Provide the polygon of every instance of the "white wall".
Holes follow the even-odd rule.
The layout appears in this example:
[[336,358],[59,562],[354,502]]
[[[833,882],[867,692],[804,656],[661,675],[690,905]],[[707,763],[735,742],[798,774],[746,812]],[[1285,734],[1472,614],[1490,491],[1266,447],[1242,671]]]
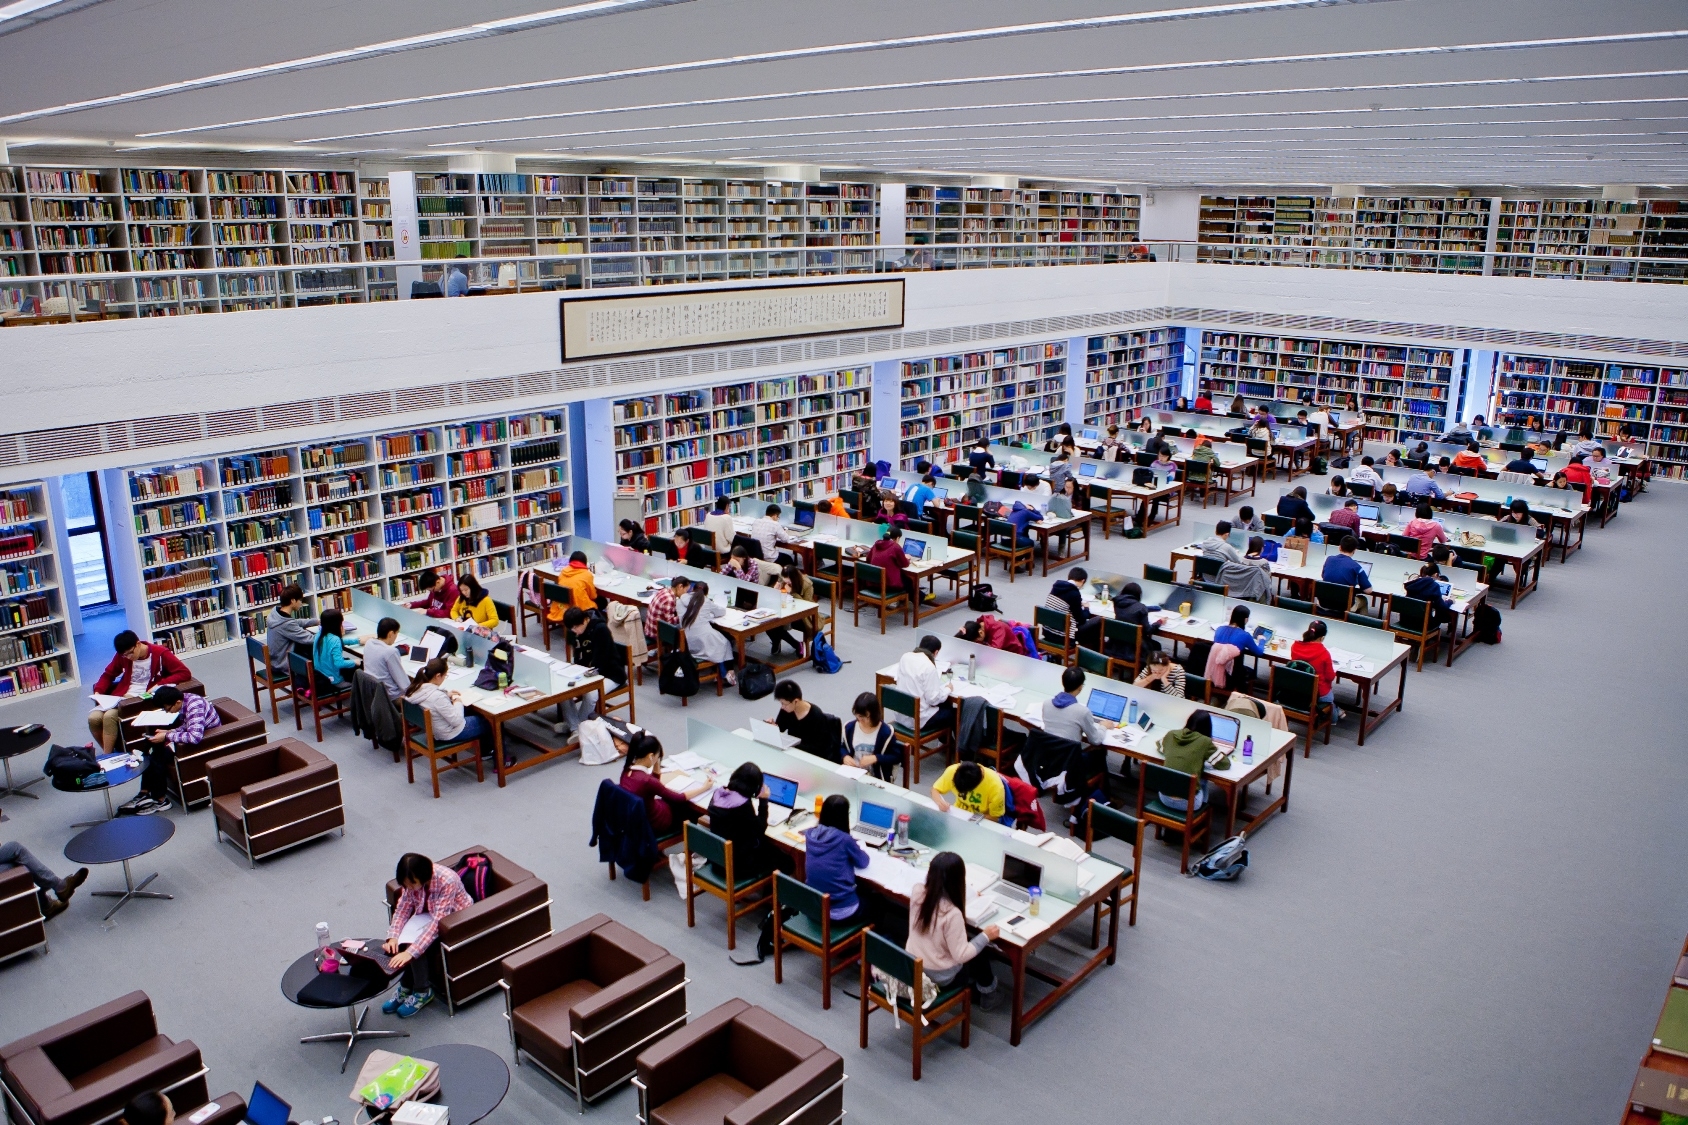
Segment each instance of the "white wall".
[[1201,192],[1157,190],[1152,192],[1154,203],[1148,203],[1149,194],[1145,194],[1140,216],[1140,237],[1146,240],[1162,240],[1197,241],[1198,234]]

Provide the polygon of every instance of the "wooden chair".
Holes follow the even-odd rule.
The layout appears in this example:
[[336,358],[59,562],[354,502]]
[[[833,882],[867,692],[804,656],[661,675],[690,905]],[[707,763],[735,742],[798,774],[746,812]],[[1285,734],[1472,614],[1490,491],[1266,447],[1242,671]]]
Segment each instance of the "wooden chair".
[[1276,599],[1275,604],[1279,607],[1307,614],[1314,614],[1317,608],[1314,602],[1295,598],[1280,594]]
[[1212,580],[1217,579],[1221,572],[1223,564],[1223,560],[1204,555],[1194,557],[1192,564],[1192,578],[1197,579],[1205,579]]
[[351,685],[342,684],[318,691],[318,678],[311,661],[298,652],[290,652],[289,657],[290,678],[291,682],[290,693],[293,702],[297,730],[302,730],[301,702],[307,703],[313,715],[316,741],[323,741],[322,721],[324,717],[349,716],[352,697]]
[[1228,584],[1198,579],[1191,584],[1195,588],[1202,591],[1216,594],[1222,596],[1228,596]]
[[1213,481],[1214,467],[1212,462],[1190,459],[1185,462],[1185,473],[1183,483],[1183,492],[1186,499],[1193,494],[1200,494],[1201,506],[1204,510],[1208,505],[1210,494],[1216,486]]
[[[549,652],[553,626],[561,628],[561,615],[573,606],[573,595],[568,589],[554,582],[546,581],[541,584],[541,598],[544,610],[540,618],[542,645]],[[551,609],[553,605],[559,606],[557,620],[553,622]]]
[[1317,691],[1317,674],[1274,664],[1270,672],[1267,699],[1280,705],[1289,719],[1303,722],[1307,729],[1304,757],[1310,758],[1314,733],[1321,725],[1324,730],[1324,744],[1329,745],[1334,716],[1334,706],[1319,701]]
[[1314,584],[1314,612],[1320,616],[1341,620],[1353,607],[1355,587],[1344,584],[1316,580]]
[[860,1047],[867,1049],[870,1006],[892,1012],[896,1019],[908,1025],[911,1032],[913,1080],[920,1081],[923,1047],[959,1026],[961,1047],[965,1050],[970,1045],[971,989],[964,977],[959,975],[950,986],[940,989],[932,1004],[922,1012],[900,994],[895,1005],[878,984],[873,983],[872,970],[876,969],[907,987],[907,996],[920,997],[923,993],[923,962],[869,928],[861,934],[862,980],[860,1010]]
[[[860,905],[852,918],[836,921],[831,918],[831,894],[819,894],[807,884],[776,871],[773,887],[773,918],[782,920],[773,929],[775,984],[783,983],[783,947],[788,944],[820,957],[822,966],[822,1007],[829,1010],[831,1005],[831,980],[834,974],[858,961],[861,955],[860,935],[865,928],[866,909]],[[782,903],[796,911],[793,917],[783,920]]]
[[919,783],[921,760],[932,752],[926,748],[934,744],[947,761],[953,752],[954,738],[953,723],[950,727],[924,730],[921,699],[889,685],[878,685],[877,695],[885,720],[891,724],[893,735],[903,744],[904,788],[911,788]]
[[[676,625],[658,622],[658,652],[659,670],[666,653],[688,651],[684,632]],[[718,699],[723,693],[724,681],[717,664],[708,661],[707,667],[703,664],[698,665],[699,686],[712,680],[716,687]],[[682,695],[681,700],[682,707],[688,706],[689,698]]]
[[1076,667],[1088,675],[1094,675],[1106,678],[1112,678],[1110,671],[1112,663],[1109,657],[1102,652],[1081,646],[1076,648]]
[[853,606],[854,624],[859,628],[859,617],[864,604],[875,608],[878,614],[882,636],[886,631],[886,614],[893,609],[900,609],[903,623],[907,627],[912,606],[911,595],[907,589],[889,590],[885,583],[885,569],[857,560],[853,568]]
[[1187,672],[1185,678],[1185,698],[1191,702],[1210,703],[1212,693],[1210,681],[1203,676]]
[[1278,515],[1274,513],[1263,513],[1260,518],[1267,532],[1274,535],[1283,536],[1290,534],[1294,527],[1294,521],[1291,517]]
[[1384,617],[1371,616],[1351,610],[1344,619],[1350,623],[1370,628],[1382,630],[1390,628],[1387,621]]
[[1036,549],[1032,544],[1020,545],[1014,525],[1005,520],[993,519],[987,521],[985,576],[989,577],[991,559],[1002,559],[1012,585],[1019,565],[1027,565],[1030,572]]
[[[699,889],[722,900],[727,908],[727,949],[736,949],[737,920],[756,911],[773,895],[773,874],[740,878],[735,869],[733,843],[690,821],[683,826],[686,878],[687,928],[695,927],[695,896]],[[693,865],[693,855],[702,856],[707,862],[700,867]]]
[[[1202,787],[1202,777],[1145,761],[1142,766],[1138,796],[1137,818],[1157,826],[1157,837],[1168,828],[1182,835],[1180,873],[1187,873],[1192,838],[1198,831],[1205,844],[1211,825],[1211,806],[1205,804],[1196,811],[1196,797]],[[1164,804],[1159,798],[1161,792],[1186,794],[1187,811],[1179,811]]]
[[272,667],[267,643],[257,637],[246,637],[245,642],[249,668],[249,676],[253,692],[254,710],[261,713],[262,709],[260,691],[267,691],[271,703],[272,721],[279,724],[279,701],[293,699],[293,684],[290,672],[277,672]]
[[[624,683],[618,687],[605,676],[603,688],[599,690],[599,715],[609,715],[622,710],[627,712],[626,722],[636,724],[635,671],[631,650],[626,646],[617,643],[616,648],[622,655],[625,662],[627,673]],[[573,659],[573,641],[571,637],[566,647],[571,660]]]
[[1396,554],[1403,557],[1418,558],[1423,548],[1423,542],[1416,537],[1397,533],[1389,533],[1387,539],[1392,554]]
[[926,577],[929,592],[936,594],[936,586],[939,580],[949,583],[950,600],[959,599],[963,588],[969,591],[977,584],[979,553],[979,537],[975,534],[964,532],[955,532],[950,537],[950,544],[959,550],[971,552],[971,558],[948,563],[939,569],[928,573]]
[[1145,563],[1143,567],[1143,576],[1145,580],[1160,582],[1168,584],[1178,584],[1176,572],[1172,569]]
[[843,594],[849,588],[844,581],[841,547],[832,544],[816,543],[813,546],[815,561],[815,571],[811,578],[824,579],[834,584],[837,594]]
[[1072,664],[1075,647],[1070,613],[1041,606],[1034,608],[1034,634],[1039,654],[1045,657],[1058,657],[1058,662],[1064,667]]
[[647,539],[649,546],[649,552],[654,555],[659,555],[672,562],[680,561],[680,548],[674,539],[670,537],[648,535]]
[[527,637],[527,624],[530,617],[537,626],[543,628],[545,608],[541,591],[542,581],[535,570],[529,569],[518,572],[518,593],[516,605],[517,616],[514,623],[519,636]]
[[1132,680],[1142,668],[1143,664],[1145,644],[1144,631],[1139,625],[1105,618],[1103,629],[1104,641],[1103,649],[1108,655],[1113,670],[1107,678],[1121,680]]
[[701,528],[682,529],[689,541],[683,561],[688,565],[701,569],[718,571],[725,560],[726,553],[717,549],[714,544],[713,533]]
[[810,575],[810,582],[813,588],[817,605],[818,631],[826,633],[830,643],[836,647],[837,609],[837,592],[835,584],[832,580]]
[[984,713],[984,729],[976,755],[978,761],[989,765],[1000,773],[1003,771],[1003,762],[1011,752],[1017,753],[1025,740],[1025,735],[1014,733],[1006,725],[1001,711],[987,704]]
[[1396,620],[1390,625],[1396,638],[1416,648],[1417,670],[1422,671],[1427,649],[1439,653],[1442,633],[1427,602],[1403,596],[1393,596],[1390,601],[1390,613]]
[[1136,514],[1135,502],[1128,497],[1125,507],[1117,508],[1113,506],[1115,495],[1113,488],[1098,488],[1094,490],[1093,495],[1099,494],[1101,498],[1101,506],[1099,510],[1093,504],[1091,509],[1100,519],[1105,540],[1111,538],[1111,530],[1116,521],[1120,526],[1122,534],[1131,527]]
[[976,536],[983,535],[985,522],[979,505],[957,502],[954,506],[954,526],[951,530],[956,532],[965,531]]
[[1348,486],[1350,494],[1354,497],[1360,499],[1372,499],[1374,494],[1373,487],[1370,483],[1349,481]]
[[[1097,839],[1115,838],[1129,843],[1132,848],[1132,859],[1129,865],[1123,865],[1125,876],[1122,882],[1120,906],[1130,903],[1128,925],[1134,926],[1140,885],[1144,831],[1144,822],[1126,812],[1091,799],[1085,819],[1084,849],[1088,853],[1093,852]],[[1094,909],[1091,949],[1099,946],[1101,919],[1114,908],[1108,902],[1099,902]]]
[[[446,771],[473,765],[478,783],[484,781],[484,768],[480,740],[476,738],[459,739],[443,742],[436,741],[432,724],[432,713],[408,699],[402,699],[403,742],[408,782],[414,784],[414,761],[417,755],[428,759],[434,799],[440,797],[439,779],[442,761]],[[471,760],[462,759],[464,752]]]

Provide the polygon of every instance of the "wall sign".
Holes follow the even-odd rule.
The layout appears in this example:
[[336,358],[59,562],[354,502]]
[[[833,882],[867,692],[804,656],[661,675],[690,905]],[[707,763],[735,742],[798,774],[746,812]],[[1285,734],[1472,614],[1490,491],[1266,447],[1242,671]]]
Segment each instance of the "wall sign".
[[904,321],[904,278],[865,281],[742,287],[675,293],[565,297],[560,302],[562,359],[572,361],[750,342],[903,327]]

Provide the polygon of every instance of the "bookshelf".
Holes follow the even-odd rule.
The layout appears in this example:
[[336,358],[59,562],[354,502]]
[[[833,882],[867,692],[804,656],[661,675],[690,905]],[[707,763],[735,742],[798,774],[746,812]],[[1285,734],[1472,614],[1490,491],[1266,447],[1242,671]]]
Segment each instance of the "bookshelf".
[[0,701],[68,687],[77,683],[77,671],[64,600],[69,595],[63,584],[45,482],[37,480],[0,488]]
[[[1106,192],[1069,190],[1058,186],[1026,188],[997,188],[908,183],[905,189],[905,241],[912,245],[991,245],[1060,243],[1129,242],[1138,238],[1141,205],[1140,196]],[[1074,247],[1075,260],[1091,253],[1080,246]]]
[[1299,403],[1308,392],[1315,403],[1350,413],[1358,406],[1365,419],[1365,439],[1386,442],[1418,440],[1446,432],[1456,354],[1451,350],[1317,337],[1282,337],[1220,331],[1203,331],[1198,386],[1207,388],[1217,410],[1224,411],[1234,396]]
[[316,611],[332,605],[347,609],[354,589],[396,599],[416,595],[416,575],[431,567],[449,566],[488,579],[546,556],[545,544],[573,532],[573,508],[565,411],[544,410],[249,450],[200,461],[127,470],[129,498],[136,535],[135,557],[153,636],[181,653],[215,647],[264,632],[264,619],[285,586],[296,582],[306,590]]
[[[1497,224],[1495,274],[1505,276],[1629,279],[1645,281],[1688,281],[1688,202],[1660,199],[1626,202],[1598,199],[1518,199],[1501,201]],[[1682,263],[1643,263],[1631,260],[1642,257],[1684,258]],[[1574,260],[1537,258],[1537,254],[1576,255]]]
[[[363,261],[367,263],[394,262],[395,254],[389,180],[384,177],[360,177],[358,202]],[[396,265],[368,271],[367,295],[370,302],[398,299]]]
[[1178,396],[1182,371],[1184,331],[1176,326],[1088,337],[1086,344],[1083,422],[1088,426],[1127,425],[1145,409],[1170,408]]
[[666,534],[701,521],[717,495],[781,502],[819,499],[847,486],[849,473],[866,462],[869,444],[871,368],[856,367],[671,391],[615,400],[611,405],[616,494],[639,497],[647,532]]
[[1021,346],[901,361],[899,468],[907,471],[922,457],[943,465],[962,458],[966,446],[985,436],[994,442],[1043,437],[1063,420],[1066,397],[1067,341],[1063,340]]
[[1688,478],[1688,369],[1503,353],[1498,359],[1492,411],[1495,418],[1505,414],[1526,414],[1538,420],[1550,431],[1565,430],[1579,434],[1592,423],[1595,435],[1616,442],[1627,429],[1655,461],[1655,475],[1678,479]]
[[1198,260],[1239,264],[1326,266],[1429,272],[1482,274],[1491,200],[1464,196],[1280,196],[1204,196],[1200,202]]

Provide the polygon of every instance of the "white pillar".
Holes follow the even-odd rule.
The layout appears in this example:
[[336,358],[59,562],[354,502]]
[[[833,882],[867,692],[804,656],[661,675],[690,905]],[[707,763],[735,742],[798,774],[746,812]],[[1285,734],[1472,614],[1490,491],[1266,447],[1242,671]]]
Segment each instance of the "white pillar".
[[389,177],[389,197],[393,228],[394,256],[399,265],[397,269],[398,298],[409,299],[412,283],[422,280],[422,273],[419,266],[401,264],[420,262],[420,252],[415,173],[411,171],[393,171]]

